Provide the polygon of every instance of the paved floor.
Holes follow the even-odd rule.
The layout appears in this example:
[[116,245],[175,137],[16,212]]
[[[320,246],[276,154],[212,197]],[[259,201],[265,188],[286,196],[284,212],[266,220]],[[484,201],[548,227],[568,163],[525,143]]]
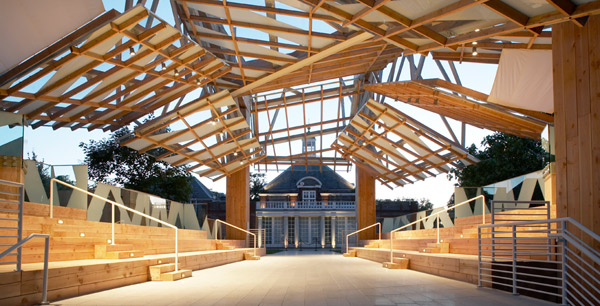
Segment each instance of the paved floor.
[[496,305],[553,305],[548,303],[526,297],[513,296],[507,293],[489,289],[481,288],[465,283],[410,270],[384,270],[379,263],[357,258],[344,258],[338,253],[309,251],[305,250],[283,252],[263,257],[260,261],[245,261],[192,272],[194,277],[174,282],[148,282],[105,291],[54,302],[54,305],[312,305],[481,305],[489,306]]

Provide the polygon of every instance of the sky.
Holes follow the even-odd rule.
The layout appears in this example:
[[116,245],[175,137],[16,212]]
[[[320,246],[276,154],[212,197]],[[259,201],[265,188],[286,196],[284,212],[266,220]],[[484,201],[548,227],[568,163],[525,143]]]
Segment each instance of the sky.
[[[25,158],[33,151],[46,163],[55,165],[82,164],[84,159],[84,155],[79,145],[82,141],[87,143],[90,139],[97,140],[110,137],[108,133],[97,130],[90,132],[84,129],[73,131],[66,129],[53,130],[47,127],[42,127],[37,129],[25,128]],[[376,183],[376,195],[377,199],[414,198],[427,198],[437,207],[446,205],[454,190],[455,181],[449,181],[444,174],[391,190],[387,187]],[[456,63],[456,67],[463,86],[488,94],[491,90],[496,72],[497,65],[490,64]],[[447,137],[451,138],[438,115],[400,102],[395,102],[391,99],[386,99],[386,103],[396,108]],[[473,143],[479,146],[484,137],[490,134],[490,131],[470,126],[467,126],[466,139],[466,147]],[[437,66],[429,56],[425,62],[422,78],[442,78]],[[161,0],[157,12],[158,16],[172,25],[174,21],[169,1]],[[225,179],[214,182],[210,179],[199,178],[210,189],[225,193]],[[106,9],[113,8],[122,12],[124,1],[116,0],[103,0]],[[350,172],[337,172],[351,183],[355,182],[354,166]],[[267,171],[266,176],[267,182],[275,178],[280,173]],[[401,80],[408,80],[408,65],[405,64],[405,68],[401,76]],[[57,174],[69,174],[68,167],[58,168]],[[457,122],[449,119],[451,126],[457,127],[461,125]],[[460,129],[456,128],[455,132],[459,138]],[[447,71],[450,75],[447,63],[443,63]],[[149,6],[151,1],[147,1]]]

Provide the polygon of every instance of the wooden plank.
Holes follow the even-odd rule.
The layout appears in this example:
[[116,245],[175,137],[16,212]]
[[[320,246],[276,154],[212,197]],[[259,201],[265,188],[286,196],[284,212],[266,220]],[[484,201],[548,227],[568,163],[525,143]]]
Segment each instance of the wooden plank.
[[[226,180],[226,219],[225,221],[241,228],[246,229],[249,221],[249,200],[250,196],[249,191],[249,167],[245,167],[228,176]],[[227,239],[245,239],[247,234],[227,226]]]
[[[356,192],[357,214],[358,230],[376,223],[375,212],[375,177],[361,168],[357,167],[356,170]],[[371,239],[375,239],[377,236],[375,227],[358,233],[360,240]]]

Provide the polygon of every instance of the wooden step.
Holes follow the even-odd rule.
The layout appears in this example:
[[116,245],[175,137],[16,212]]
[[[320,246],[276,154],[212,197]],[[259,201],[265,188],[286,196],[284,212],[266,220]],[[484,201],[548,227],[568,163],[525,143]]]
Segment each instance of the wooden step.
[[421,253],[440,253],[440,249],[438,248],[434,248],[426,247],[428,248],[424,248],[419,251]]
[[385,262],[383,263],[383,267],[389,269],[408,269],[409,262],[409,258],[398,257],[394,257],[392,262]]
[[427,244],[427,248],[432,248],[432,249],[436,248],[439,249],[439,253],[449,253],[449,243],[445,242],[442,242],[438,243],[429,243]]
[[160,276],[160,280],[163,281],[174,281],[192,276],[192,271],[190,270],[186,270],[180,269],[179,271],[175,271],[163,273]]
[[260,256],[256,255],[256,256],[251,253],[248,252],[244,253],[244,260],[260,260]]
[[149,267],[150,277],[152,281],[160,281],[161,279],[161,274],[162,274],[175,271],[175,264],[173,263],[166,263],[168,264],[163,264],[151,266]]
[[94,249],[95,251],[95,258],[98,259],[102,259],[107,258],[107,253],[115,252],[130,251],[134,249],[134,246],[130,244],[102,244],[98,245],[95,245]]
[[217,242],[216,245],[216,250],[234,250],[235,248],[235,247],[223,242]]
[[144,252],[136,250],[131,250],[133,251],[124,251],[106,252],[106,255],[104,259],[116,259],[135,258],[139,258],[144,256]]
[[355,250],[351,250],[346,253],[343,253],[343,256],[346,257],[356,257],[356,255],[357,251]]

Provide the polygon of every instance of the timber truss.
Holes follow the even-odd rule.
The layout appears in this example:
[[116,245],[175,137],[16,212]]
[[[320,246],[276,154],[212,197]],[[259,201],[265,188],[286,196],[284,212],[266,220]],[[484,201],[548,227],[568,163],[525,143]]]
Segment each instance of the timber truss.
[[[576,0],[450,0],[336,0],[161,0],[172,7],[175,23],[173,27],[154,15],[160,0],[139,0],[137,6],[126,0],[124,13],[108,11],[0,76],[0,110],[24,115],[33,128],[44,126],[111,130],[136,123],[134,133],[122,143],[177,165],[187,165],[190,170],[217,180],[249,164],[260,170],[276,170],[293,165],[324,165],[347,168],[352,164],[367,168],[389,187],[400,186],[448,171],[450,167],[477,162],[464,151],[466,124],[538,139],[543,125],[553,121],[553,115],[499,106],[487,101],[487,96],[462,87],[454,62],[498,63],[503,49],[552,49],[552,24],[569,21],[583,27],[589,15],[600,14],[600,1]],[[386,101],[386,97],[437,113],[447,129],[446,137],[411,118]],[[439,69],[441,80],[423,80],[422,74],[425,58],[430,56]],[[143,124],[140,119],[152,112],[156,118]],[[455,133],[456,124],[446,118],[456,119],[462,134]]]

